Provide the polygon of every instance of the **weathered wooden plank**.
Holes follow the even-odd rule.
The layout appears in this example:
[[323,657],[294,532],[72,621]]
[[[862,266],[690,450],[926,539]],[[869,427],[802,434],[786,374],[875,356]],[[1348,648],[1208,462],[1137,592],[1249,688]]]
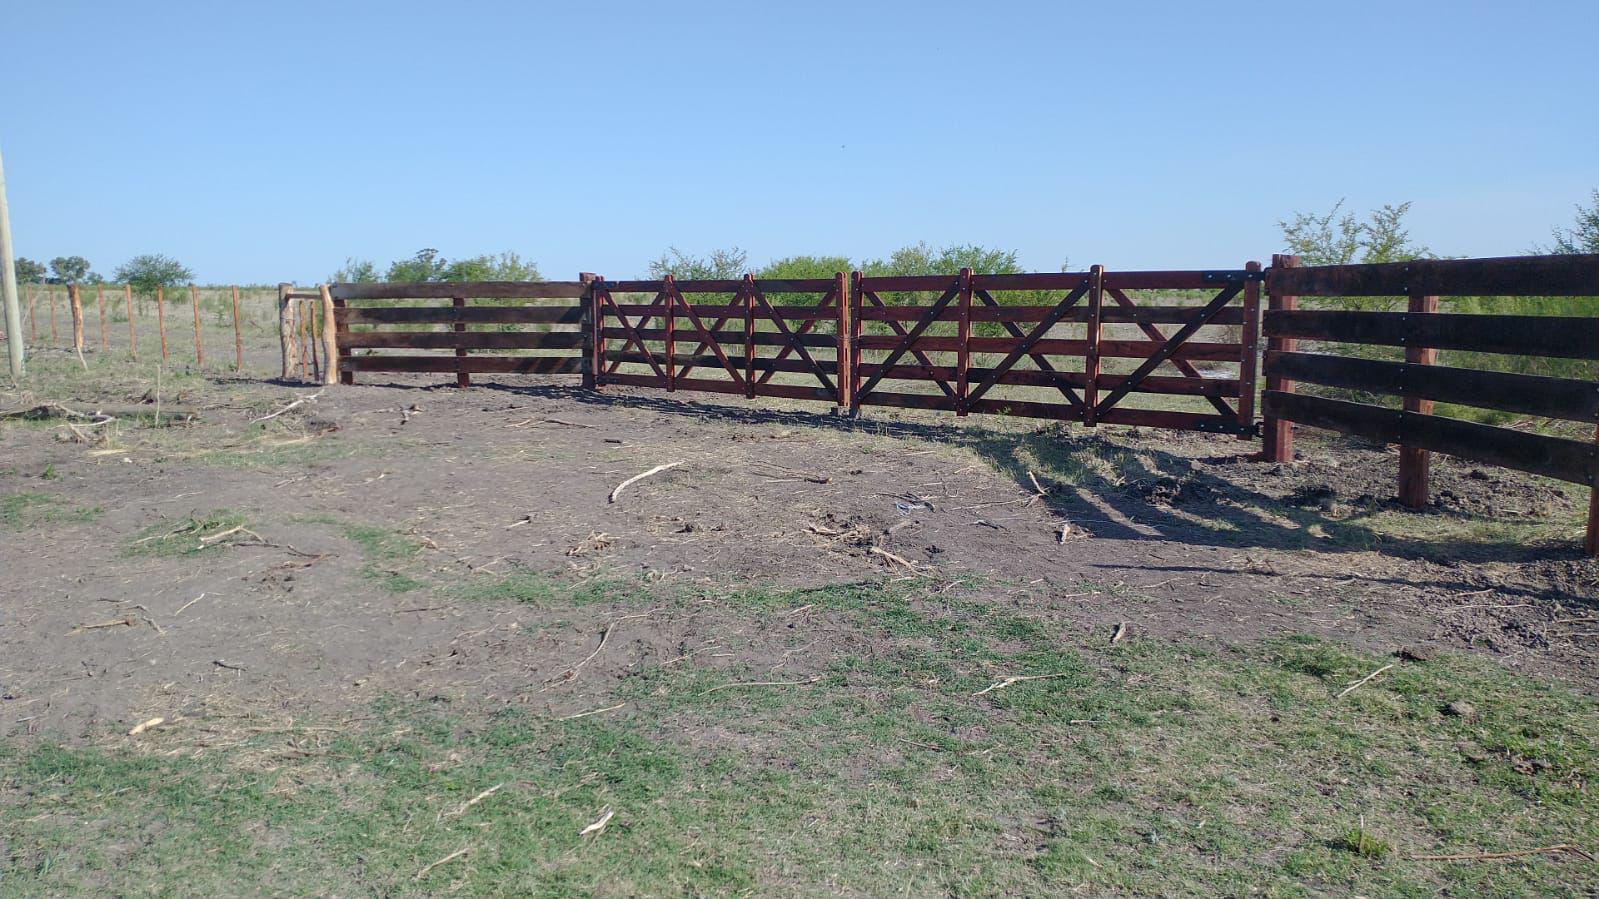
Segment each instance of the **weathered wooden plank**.
[[[1105,308],[1102,321],[1107,324],[1145,323],[1150,324],[1179,324],[1187,322],[1202,310],[1203,306],[1162,306],[1164,307]],[[973,307],[972,322],[1039,322],[1053,310],[1052,306],[1025,305],[1021,306]],[[918,320],[928,307],[917,306],[889,306],[863,309],[863,320],[896,321]],[[1215,325],[1238,325],[1244,322],[1243,309],[1232,307],[1220,311],[1208,324]],[[1076,307],[1060,319],[1062,323],[1084,322],[1088,321],[1088,309]],[[952,310],[943,310],[937,318],[942,321],[955,321],[958,315]]]
[[562,306],[475,307],[345,307],[334,310],[338,324],[509,324],[530,323],[565,324],[580,323],[583,318],[583,307],[579,305]]
[[[708,332],[717,342],[726,346],[743,346],[745,339],[744,331],[720,330],[712,330]],[[795,336],[795,340],[808,347],[831,348],[836,347],[836,339],[831,335],[805,334]],[[753,335],[753,342],[758,345],[769,346],[786,346],[790,344],[789,340],[777,332],[758,332]],[[635,330],[640,339],[647,341],[664,341],[666,334],[665,329],[650,329],[640,328]],[[602,332],[604,337],[627,337],[624,329],[606,327]]]
[[[781,359],[763,358],[758,356],[746,361],[757,371],[785,372],[815,374],[810,364],[800,359]],[[674,364],[685,369],[696,367],[719,367],[720,363],[716,356],[709,354],[695,354],[679,353],[673,358]],[[608,351],[604,355],[605,360],[639,364],[647,364],[648,360],[644,355],[636,352]],[[837,362],[830,360],[818,360],[818,364],[829,374],[836,374],[838,370]],[[655,354],[654,358],[660,362],[664,357],[660,354]]]
[[1400,444],[1580,484],[1592,484],[1599,475],[1599,450],[1593,443],[1534,434],[1471,422],[1307,395],[1267,391],[1264,396],[1264,408],[1272,416],[1310,426],[1349,434],[1384,443]]
[[1243,269],[1233,270],[1220,270],[1174,271],[1117,271],[1107,270],[1104,275],[1104,285],[1106,289],[1131,290],[1174,290],[1181,289],[1218,291],[1230,284],[1241,284],[1251,280],[1259,280],[1261,276]]
[[580,298],[584,296],[585,285],[578,281],[550,281],[546,282],[443,282],[334,284],[329,287],[333,298],[348,300],[438,298],[447,299],[455,297],[480,298]]
[[514,357],[492,356],[472,356],[461,358],[452,356],[353,355],[343,359],[340,364],[349,371],[384,372],[453,373],[460,371],[475,373],[571,374],[581,374],[583,360],[577,356],[534,356]]
[[[1196,361],[1238,361],[1240,354],[1239,344],[1185,342],[1177,348],[1173,358]],[[1158,350],[1162,345],[1152,341],[1108,341],[1101,341],[1101,356],[1121,358],[1146,358]],[[1054,355],[1083,356],[1087,349],[1087,340],[1043,339],[1033,344],[1028,353]],[[971,338],[972,352],[1004,354],[1013,350],[1019,342],[1011,338]],[[958,339],[951,337],[923,337],[916,340],[911,349],[928,352],[955,352],[958,348]],[[891,349],[898,346],[898,338],[885,336],[862,336],[858,342],[859,348],[865,350]]]
[[1445,260],[1419,260],[1392,263],[1289,268],[1276,266],[1268,275],[1268,288],[1277,293],[1305,296],[1592,296],[1599,295],[1599,254],[1577,254]]
[[342,345],[352,348],[441,349],[565,349],[582,347],[583,335],[579,332],[541,332],[519,331],[512,332],[462,331],[441,332],[411,331],[366,331],[345,333],[341,338]]
[[1479,370],[1417,365],[1321,354],[1268,352],[1266,358],[1268,374],[1280,378],[1379,394],[1414,397],[1490,409],[1577,421],[1599,422],[1599,384],[1587,381]]
[[[1131,392],[1194,396],[1237,397],[1240,392],[1240,381],[1230,378],[1195,378],[1151,376],[1141,380]],[[1073,387],[1085,387],[1089,378],[1083,371],[1048,371],[1012,368],[1002,373],[995,383],[1003,385],[1053,387],[1062,384]],[[884,379],[946,381],[956,376],[955,368],[948,366],[894,365],[884,375]],[[1127,381],[1126,375],[1100,374],[1100,385],[1113,389]],[[980,382],[992,374],[992,368],[972,367],[969,377]],[[883,370],[882,365],[862,362],[859,367],[861,375],[871,376]]]
[[1309,310],[1268,310],[1263,318],[1267,336],[1327,341],[1398,346],[1411,346],[1505,354],[1570,358],[1599,359],[1599,320],[1583,317],[1497,315]]

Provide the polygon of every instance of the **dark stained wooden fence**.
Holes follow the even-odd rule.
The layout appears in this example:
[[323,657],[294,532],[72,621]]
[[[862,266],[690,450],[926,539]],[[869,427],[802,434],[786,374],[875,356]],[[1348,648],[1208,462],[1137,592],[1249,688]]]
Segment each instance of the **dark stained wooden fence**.
[[[1599,360],[1599,319],[1584,317],[1436,313],[1438,296],[1599,296],[1599,255],[1456,260],[1300,268],[1292,257],[1277,257],[1268,276],[1269,309],[1265,313],[1267,389],[1263,396],[1267,459],[1278,462],[1293,459],[1293,422],[1401,446],[1399,496],[1406,505],[1417,509],[1426,503],[1430,451],[1591,486],[1599,485],[1599,448],[1593,441],[1546,435],[1435,415],[1435,403],[1441,402],[1599,426],[1599,385],[1593,381],[1436,366],[1436,352],[1441,349],[1530,357]],[[1405,312],[1298,310],[1298,299],[1310,297],[1403,296],[1409,301]],[[1404,348],[1404,362],[1299,351],[1300,340],[1331,344],[1358,344]],[[1298,394],[1296,381],[1402,399],[1401,408]],[[1588,554],[1599,554],[1599,492],[1593,493],[1587,539]]]
[[588,285],[583,281],[562,282],[387,283],[331,285],[341,381],[348,384],[361,372],[455,373],[458,386],[469,386],[472,373],[573,374],[586,372]]
[[[1073,421],[1141,425],[1246,435],[1253,435],[1260,266],[1253,263],[1243,269],[1212,271],[1113,272],[1098,266],[1078,273],[983,275],[964,270],[956,276],[854,278],[854,318],[852,408],[874,405],[1013,415]],[[1198,292],[1198,303],[1146,305],[1133,298],[1139,291]],[[1129,408],[1125,401],[1132,394],[1159,395],[1163,400]],[[1175,398],[1187,398],[1186,408],[1161,408]],[[1194,411],[1195,402],[1209,410]]]

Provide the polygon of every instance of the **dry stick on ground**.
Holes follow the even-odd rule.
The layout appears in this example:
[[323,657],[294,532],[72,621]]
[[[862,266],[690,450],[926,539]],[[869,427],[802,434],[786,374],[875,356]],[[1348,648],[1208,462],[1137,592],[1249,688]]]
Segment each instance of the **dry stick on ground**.
[[624,708],[626,704],[625,702],[611,706],[578,713],[556,718],[555,721],[565,721],[574,720],[594,715],[606,713]]
[[608,623],[602,634],[602,639],[594,651],[576,665],[546,682],[546,686],[561,681],[575,680],[581,669],[596,657],[606,646],[610,636],[621,622],[628,620],[647,617],[661,610],[665,607],[657,607],[646,612],[619,617]]
[[1546,846],[1514,851],[1428,855],[1414,855],[1409,857],[1413,860],[1440,861],[1460,861],[1506,859],[1546,854],[1570,853],[1589,861],[1596,860],[1592,854],[1573,844],[1562,843]]
[[441,821],[447,818],[459,817],[464,814],[472,807],[496,793],[507,784],[503,782],[481,792],[452,812],[447,813],[441,812],[437,818]]
[[920,573],[920,569],[911,561],[903,557],[877,546],[873,546],[870,550],[872,554],[881,556],[890,562],[904,566],[914,573]]
[[257,423],[273,419],[286,413],[308,402],[314,402],[321,396],[324,391],[320,390],[312,394],[302,396],[289,403],[282,408],[270,414],[251,420],[250,423]]
[[1017,683],[1030,681],[1057,678],[1067,676],[1075,672],[1059,672],[1050,674],[1008,677],[972,694],[974,697],[983,695],[996,690],[1003,689]]
[[421,881],[436,868],[463,856],[467,855],[471,851],[470,847],[464,847],[424,867],[414,876],[413,880],[417,882]]
[[701,696],[727,689],[737,688],[754,687],[798,686],[815,684],[821,680],[820,675],[801,681],[772,681],[738,682],[723,684],[706,690],[697,695]]
[[1121,622],[1116,625],[1110,641],[1111,645],[1116,645],[1126,637],[1130,625],[1126,622]]
[[580,832],[580,837],[598,833],[604,830],[609,821],[615,816],[615,811],[607,807],[599,819],[583,828]]
[[615,503],[627,487],[639,481],[654,475],[685,464],[683,461],[676,462],[659,465],[624,481],[612,490],[608,499],[608,503]]
[[1338,694],[1336,698],[1340,699],[1347,695],[1359,687],[1365,684],[1384,672],[1394,667],[1396,663],[1389,663],[1374,671],[1363,678],[1347,686]]
[[126,626],[130,627],[135,626],[136,621],[131,617],[121,619],[97,623],[80,625],[76,626],[68,635],[74,635],[91,630],[122,626]]

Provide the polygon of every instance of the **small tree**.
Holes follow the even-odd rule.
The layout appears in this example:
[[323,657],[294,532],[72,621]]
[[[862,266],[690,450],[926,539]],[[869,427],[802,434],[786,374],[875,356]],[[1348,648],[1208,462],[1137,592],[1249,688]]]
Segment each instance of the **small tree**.
[[441,280],[456,282],[497,281],[536,281],[543,280],[536,264],[522,259],[517,252],[505,251],[496,255],[487,254],[456,261],[446,266],[441,275]]
[[854,268],[852,261],[845,256],[824,256],[798,255],[775,260],[764,267],[756,274],[758,278],[769,279],[798,280],[831,278],[838,272],[850,273]]
[[1300,257],[1303,265],[1337,265],[1355,263],[1379,263],[1431,257],[1431,251],[1424,246],[1413,244],[1403,221],[1411,206],[1409,202],[1384,206],[1371,212],[1363,223],[1354,213],[1343,211],[1345,200],[1339,200],[1326,215],[1297,212],[1291,220],[1278,222],[1289,253]]
[[46,280],[47,270],[46,265],[24,257],[15,257],[14,262],[14,271],[16,280],[21,283],[42,283]]
[[435,248],[424,248],[416,253],[411,259],[396,261],[390,265],[386,280],[390,282],[409,283],[430,282],[444,280],[443,276],[447,267],[446,261]]
[[90,262],[82,256],[70,256],[68,257],[57,257],[51,260],[50,265],[53,275],[52,282],[62,284],[81,283],[85,282],[90,274]]
[[1018,255],[1015,250],[1001,250],[973,244],[965,245],[952,245],[935,250],[924,241],[895,250],[888,259],[872,260],[864,263],[862,270],[868,276],[954,275],[962,268],[970,268],[975,274],[1012,274],[1021,272]]
[[747,271],[748,254],[736,247],[713,250],[708,257],[699,257],[686,254],[674,247],[669,247],[665,254],[648,264],[651,278],[660,279],[669,274],[680,280],[720,280],[741,278]]
[[1577,214],[1574,227],[1570,229],[1557,228],[1553,230],[1554,246],[1539,249],[1543,252],[1560,254],[1599,253],[1599,188],[1592,192],[1590,206],[1576,205]]
[[332,273],[328,279],[330,283],[376,283],[379,279],[375,263],[370,260],[347,257],[344,266]]
[[115,281],[131,285],[135,291],[144,294],[153,294],[158,287],[167,288],[192,281],[194,277],[193,272],[174,258],[161,254],[144,254],[133,258],[116,269],[113,275]]

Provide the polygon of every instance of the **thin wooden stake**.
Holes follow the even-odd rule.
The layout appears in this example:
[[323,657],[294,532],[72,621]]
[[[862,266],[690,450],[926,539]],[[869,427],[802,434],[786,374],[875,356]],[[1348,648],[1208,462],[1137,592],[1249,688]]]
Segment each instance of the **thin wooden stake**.
[[321,307],[322,335],[324,343],[323,364],[324,368],[322,382],[328,385],[339,384],[340,365],[335,308],[329,286],[323,283],[319,289]]
[[286,381],[294,377],[299,366],[298,359],[298,345],[295,339],[293,317],[293,302],[290,297],[293,285],[287,282],[281,282],[278,286],[278,310],[281,357],[281,378]]
[[190,284],[189,288],[193,318],[195,355],[197,367],[204,367],[204,361],[198,293],[197,285]]
[[130,342],[130,350],[133,361],[138,361],[138,346],[135,322],[135,312],[131,285],[125,285],[125,296]]
[[[1256,280],[1248,280],[1245,285],[1243,295],[1243,310],[1244,320],[1241,331],[1240,386],[1237,417],[1240,425],[1251,428],[1254,423],[1259,361],[1260,283]],[[1261,272],[1261,264],[1255,260],[1246,263],[1245,270],[1252,275]],[[1250,431],[1238,435],[1238,440],[1250,440],[1254,437]]]
[[57,324],[56,305],[56,300],[54,291],[47,288],[47,299],[50,329],[50,338],[52,345],[59,344]]
[[237,286],[232,286],[232,303],[233,323],[235,335],[236,361],[236,371],[242,371],[243,363],[242,334],[240,320],[240,305],[239,290]]
[[156,286],[156,301],[158,320],[158,329],[160,333],[161,357],[164,362],[168,359],[168,348],[167,337],[164,324],[164,287]]
[[67,289],[73,332],[73,346],[76,352],[81,356],[85,342],[85,326],[79,284],[68,284]]
[[[1398,484],[1399,501],[1408,508],[1418,510],[1426,506],[1429,490],[1430,466],[1430,451],[1402,445],[1400,449]],[[1437,349],[1425,347],[1407,346],[1405,350],[1405,361],[1410,364],[1425,365],[1436,364]],[[1408,304],[1408,314],[1423,315],[1436,312],[1438,296],[1411,295]],[[1422,414],[1432,414],[1435,404],[1432,400],[1406,396],[1402,403],[1405,411]]]

